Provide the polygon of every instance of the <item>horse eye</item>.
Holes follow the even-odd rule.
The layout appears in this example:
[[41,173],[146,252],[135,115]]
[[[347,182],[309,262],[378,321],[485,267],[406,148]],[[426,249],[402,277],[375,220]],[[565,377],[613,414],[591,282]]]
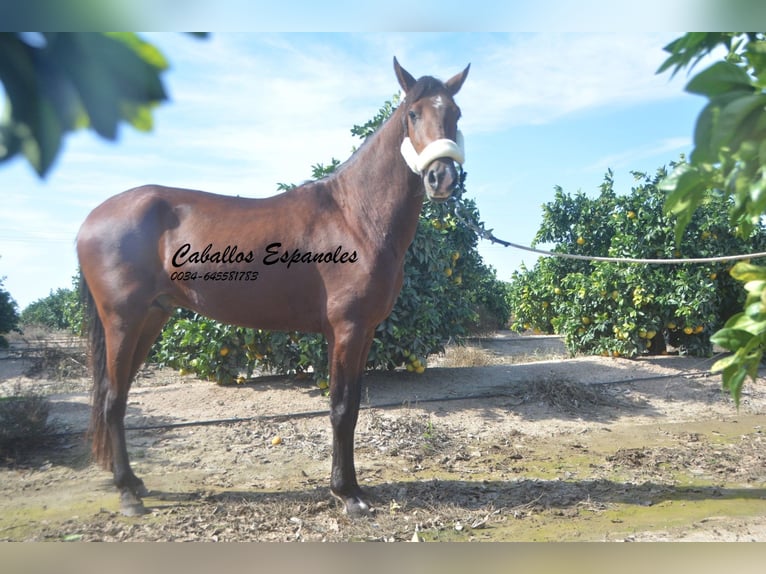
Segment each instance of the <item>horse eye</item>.
[[414,122],[417,118],[417,113],[411,110],[408,113],[410,120]]

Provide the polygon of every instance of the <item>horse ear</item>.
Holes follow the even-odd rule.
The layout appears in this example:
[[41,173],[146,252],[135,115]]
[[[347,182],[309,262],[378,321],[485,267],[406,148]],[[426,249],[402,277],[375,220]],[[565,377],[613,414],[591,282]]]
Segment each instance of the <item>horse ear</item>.
[[468,74],[470,67],[469,63],[468,66],[460,73],[454,76],[448,80],[445,84],[446,87],[451,96],[455,96],[458,92],[462,86]]
[[411,74],[401,67],[395,56],[394,58],[394,69],[399,83],[405,93],[406,94],[416,82],[416,80]]

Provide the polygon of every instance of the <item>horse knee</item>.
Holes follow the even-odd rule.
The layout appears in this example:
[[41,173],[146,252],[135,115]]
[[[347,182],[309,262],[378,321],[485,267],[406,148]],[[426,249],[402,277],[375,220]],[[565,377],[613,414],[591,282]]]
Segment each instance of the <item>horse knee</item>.
[[337,405],[332,406],[330,412],[330,418],[333,429],[337,432],[341,432],[347,430],[355,428],[356,422],[358,415],[358,407],[341,403]]

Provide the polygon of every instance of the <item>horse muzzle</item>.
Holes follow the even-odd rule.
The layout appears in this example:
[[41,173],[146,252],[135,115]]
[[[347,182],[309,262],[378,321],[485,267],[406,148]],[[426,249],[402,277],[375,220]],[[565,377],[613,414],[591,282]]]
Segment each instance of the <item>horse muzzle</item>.
[[459,183],[459,177],[456,169],[453,160],[445,158],[440,158],[433,161],[427,168],[423,176],[424,187],[429,200],[439,203],[446,201],[451,198]]
[[401,146],[401,152],[407,164],[414,173],[420,174],[423,178],[424,188],[429,199],[436,202],[443,202],[450,198],[459,185],[459,177],[454,162],[462,165],[465,158],[464,143],[462,134],[458,129],[456,141],[445,139],[436,140],[428,144],[418,155],[409,137],[405,138]]

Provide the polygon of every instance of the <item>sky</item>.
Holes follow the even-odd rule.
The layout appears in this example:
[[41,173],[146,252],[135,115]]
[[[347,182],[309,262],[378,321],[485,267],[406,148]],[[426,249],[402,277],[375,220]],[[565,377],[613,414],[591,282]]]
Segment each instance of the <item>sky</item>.
[[[350,127],[368,121],[399,89],[392,67],[393,56],[416,77],[430,75],[446,80],[471,63],[470,73],[456,100],[462,111],[460,123],[466,146],[467,197],[475,199],[484,225],[502,239],[529,246],[540,224],[543,204],[552,200],[555,186],[595,195],[607,169],[614,170],[617,192],[628,193],[633,182],[630,170],[651,172],[690,151],[695,119],[705,101],[683,91],[688,75],[655,74],[666,55],[662,48],[682,33],[621,32],[617,33],[302,33],[215,33],[203,41],[175,33],[144,34],[172,63],[164,77],[171,99],[156,110],[154,131],[146,135],[124,125],[117,143],[105,142],[87,130],[68,137],[52,172],[42,181],[21,158],[0,166],[0,278],[21,309],[60,287],[70,287],[77,268],[74,241],[79,227],[89,212],[107,198],[129,188],[148,183],[200,189],[228,195],[263,197],[275,194],[278,183],[299,183],[311,177],[311,165],[347,159],[359,140],[350,134]],[[480,241],[479,252],[501,279],[507,281],[523,261],[530,268],[537,258],[533,254]]]

